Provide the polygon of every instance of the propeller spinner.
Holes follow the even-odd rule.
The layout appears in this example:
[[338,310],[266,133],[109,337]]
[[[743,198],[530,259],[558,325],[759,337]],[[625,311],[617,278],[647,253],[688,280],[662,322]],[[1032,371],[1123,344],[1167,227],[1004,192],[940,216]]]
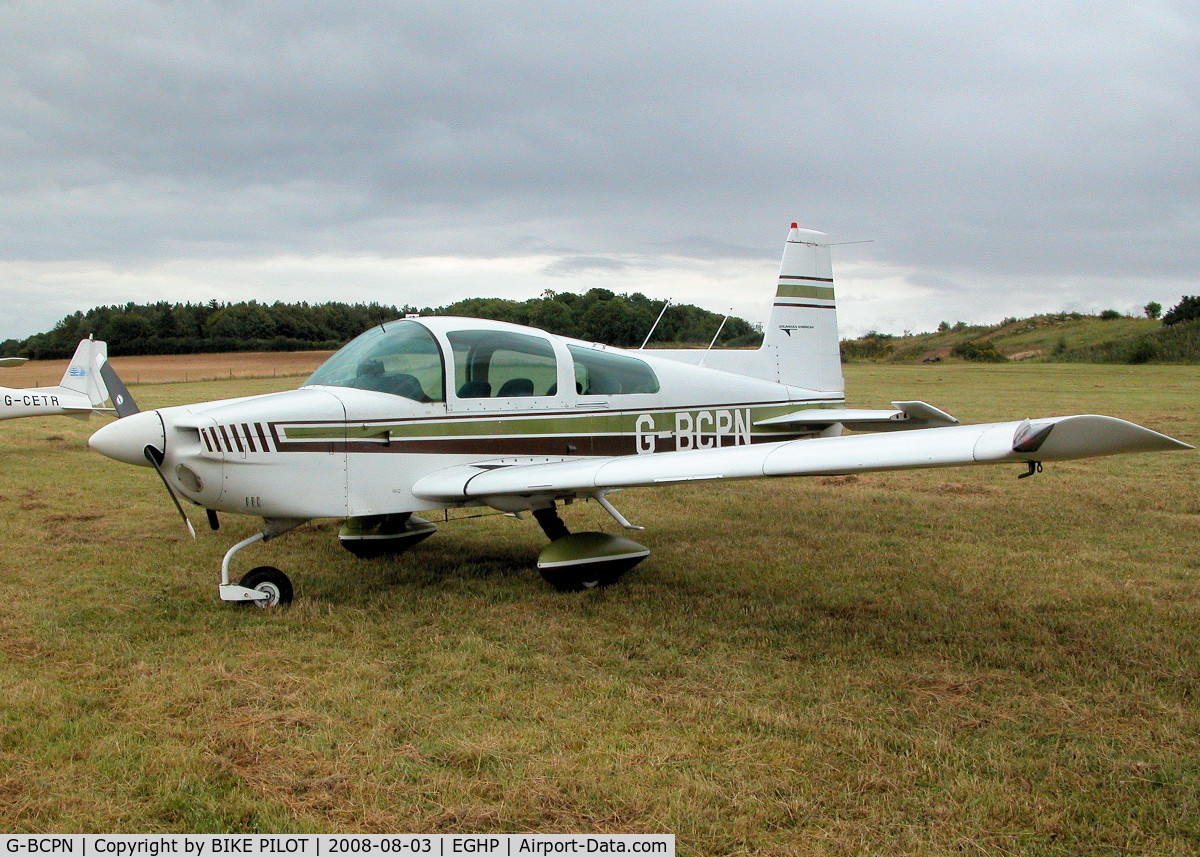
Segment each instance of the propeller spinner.
[[[99,429],[89,438],[89,446],[94,450],[112,459],[130,464],[154,467],[192,537],[197,537],[193,527],[161,467],[165,456],[166,436],[164,424],[158,411],[143,412],[135,411]],[[128,403],[132,403],[132,398],[127,398]]]

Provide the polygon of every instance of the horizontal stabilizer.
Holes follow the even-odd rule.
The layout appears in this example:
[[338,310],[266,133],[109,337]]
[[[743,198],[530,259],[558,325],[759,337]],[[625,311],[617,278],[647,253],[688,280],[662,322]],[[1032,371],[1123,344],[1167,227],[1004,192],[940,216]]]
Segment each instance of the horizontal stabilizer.
[[597,491],[689,481],[811,475],[828,475],[993,463],[1065,460],[1121,453],[1192,449],[1188,444],[1113,417],[1085,415],[980,425],[939,427],[917,432],[826,437],[729,447],[536,464],[457,466],[421,478],[413,487],[414,496],[441,502],[508,497],[535,498],[595,495]]
[[3,358],[0,358],[0,368],[6,368],[19,366],[27,362],[27,358],[11,357],[7,357]]
[[756,422],[755,426],[806,427],[818,429],[838,424],[855,431],[887,431],[921,429],[959,425],[958,419],[925,402],[893,402],[894,410],[832,409],[806,409]]

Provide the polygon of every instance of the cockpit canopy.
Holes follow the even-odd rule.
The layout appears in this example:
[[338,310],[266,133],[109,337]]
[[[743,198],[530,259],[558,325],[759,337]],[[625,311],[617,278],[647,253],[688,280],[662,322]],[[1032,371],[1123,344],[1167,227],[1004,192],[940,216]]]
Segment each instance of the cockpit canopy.
[[[535,330],[485,323],[479,326],[447,330],[442,319],[434,327],[446,336],[442,341],[424,324],[408,320],[393,321],[364,333],[336,352],[304,384],[345,387],[389,393],[424,403],[464,400],[551,397],[563,395],[601,396],[659,392],[659,382],[649,363],[624,353],[582,343],[563,342]],[[559,391],[559,362],[568,366],[566,377],[574,388]]]

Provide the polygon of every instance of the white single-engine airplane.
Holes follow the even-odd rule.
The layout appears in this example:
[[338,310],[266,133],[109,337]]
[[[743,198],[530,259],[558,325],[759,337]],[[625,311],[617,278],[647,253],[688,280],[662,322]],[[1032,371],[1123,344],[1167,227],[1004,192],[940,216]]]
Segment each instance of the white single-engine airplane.
[[[64,415],[86,420],[93,412],[107,410],[100,407],[109,397],[101,373],[101,367],[107,365],[107,343],[90,339],[81,340],[59,386],[21,389],[0,388],[0,420],[35,416]],[[27,362],[22,358],[5,358],[0,361],[0,366],[14,366]]]
[[[431,316],[387,322],[362,334],[331,357],[297,390],[137,413],[117,378],[108,379],[121,417],[91,437],[91,448],[121,462],[155,466],[169,491],[205,508],[215,530],[217,510],[262,517],[264,529],[229,549],[221,566],[220,598],[265,606],[289,602],[293,589],[286,575],[271,566],[255,568],[233,585],[229,565],[237,551],[317,518],[346,518],[338,539],[359,557],[399,553],[437,530],[414,512],[483,505],[509,513],[531,512],[551,541],[537,560],[542,575],[555,587],[572,591],[610,583],[649,554],[648,548],[622,537],[596,532],[570,533],[555,507],[582,498],[595,500],[624,528],[637,531],[612,505],[607,495],[619,489],[690,481],[827,474],[1011,462],[1035,472],[1044,462],[1113,454],[1192,448],[1178,440],[1111,416],[1080,415],[967,426],[923,402],[894,402],[894,410],[846,410],[829,248],[825,235],[791,225],[763,344],[758,350],[625,351],[506,323]],[[844,428],[878,433],[841,436]]]

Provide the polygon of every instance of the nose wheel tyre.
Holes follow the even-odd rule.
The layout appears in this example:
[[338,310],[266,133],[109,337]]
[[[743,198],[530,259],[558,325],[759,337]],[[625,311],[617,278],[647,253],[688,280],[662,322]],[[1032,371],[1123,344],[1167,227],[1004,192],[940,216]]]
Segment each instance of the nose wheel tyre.
[[243,576],[239,582],[241,586],[267,594],[265,599],[238,602],[244,606],[252,604],[262,608],[285,606],[293,601],[293,588],[288,576],[275,567],[261,566],[252,569]]

